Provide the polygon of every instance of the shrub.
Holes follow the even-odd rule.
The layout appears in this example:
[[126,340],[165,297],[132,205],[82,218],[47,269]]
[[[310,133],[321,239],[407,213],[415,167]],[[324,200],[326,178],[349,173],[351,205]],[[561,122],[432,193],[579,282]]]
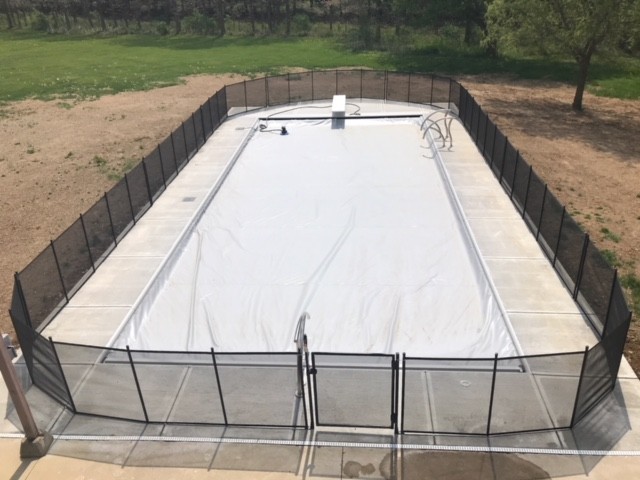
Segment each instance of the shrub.
[[32,18],[30,24],[31,29],[35,31],[42,32],[48,32],[50,29],[49,19],[45,14],[41,12],[37,12]]

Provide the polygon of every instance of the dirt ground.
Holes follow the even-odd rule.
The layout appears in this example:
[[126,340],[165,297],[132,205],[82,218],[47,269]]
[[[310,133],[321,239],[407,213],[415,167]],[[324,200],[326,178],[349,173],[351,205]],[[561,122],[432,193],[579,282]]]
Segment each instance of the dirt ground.
[[[90,101],[53,100],[48,102],[29,100],[0,106],[0,280],[0,331],[14,333],[8,314],[14,272],[20,270],[108,189],[125,170],[131,167],[168,135],[175,127],[222,85],[239,81],[240,76],[189,76],[184,84],[142,92],[123,93]],[[621,272],[640,274],[640,102],[601,98],[585,94],[585,113],[577,114],[570,109],[573,89],[563,84],[488,76],[460,77],[462,82],[537,171],[568,210],[587,230],[600,248],[614,251],[622,263]],[[640,371],[640,329],[633,323],[626,353],[636,371]]]

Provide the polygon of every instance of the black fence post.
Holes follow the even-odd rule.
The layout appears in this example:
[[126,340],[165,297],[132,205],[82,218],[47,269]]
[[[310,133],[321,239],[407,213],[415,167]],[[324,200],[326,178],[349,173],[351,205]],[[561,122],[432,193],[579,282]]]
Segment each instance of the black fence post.
[[394,370],[395,390],[395,399],[394,403],[395,407],[394,416],[394,428],[395,434],[399,434],[399,415],[400,411],[399,406],[399,378],[400,362],[400,358],[398,353],[395,354],[394,364],[395,368]]
[[510,187],[511,189],[509,199],[513,201],[514,189],[518,171],[518,169],[520,162],[520,155],[518,150],[516,150],[516,157],[515,161],[513,178],[512,183]]
[[503,150],[502,161],[499,180],[500,184],[502,184],[502,183],[506,161],[507,147],[509,144],[508,138],[509,137],[505,136],[505,141]]
[[563,206],[558,234],[558,238],[554,250],[554,254],[553,258],[552,265],[555,269],[555,266],[557,258],[557,252],[558,252],[561,239],[562,231],[564,225],[564,221],[566,213],[566,208],[567,207]]
[[267,107],[270,106],[269,90],[268,85],[268,80],[270,77],[265,76],[264,78],[265,82],[263,83],[265,83],[264,88],[265,86],[265,102]]
[[69,302],[69,298],[66,286],[64,280],[59,262],[55,248],[53,240],[50,240],[50,244],[57,269],[61,283],[64,295],[67,303]]
[[542,200],[540,212],[540,216],[538,222],[538,224],[536,230],[536,241],[539,241],[539,236],[543,217],[544,213],[544,208],[548,187],[546,183],[545,183]]
[[576,395],[574,402],[574,406],[571,419],[569,428],[573,428],[576,422],[577,418],[577,411],[582,385],[583,380],[587,362],[589,350],[589,346],[585,346],[584,354],[577,388]]
[[490,432],[493,410],[494,396],[495,390],[495,386],[497,373],[498,357],[497,352],[494,357],[493,375],[492,378],[490,398],[490,402],[488,414],[487,429],[486,434],[490,436]]
[[182,127],[183,139],[185,151],[186,159],[188,162],[189,158],[189,151],[186,136],[186,132],[185,123],[183,120],[181,127]]
[[139,381],[133,360],[129,346],[127,344],[126,349],[127,353],[136,386],[139,396],[145,419],[148,424],[149,420],[147,411]]
[[314,419],[317,419],[317,406],[314,399],[312,388],[312,379],[311,375],[314,375],[315,380],[315,367],[313,364],[310,369],[309,356],[309,352],[305,350],[305,360],[307,372],[307,385],[309,400],[310,422],[310,428],[313,430],[315,427]]
[[613,297],[618,276],[618,270],[614,268],[614,276],[612,282],[608,303],[606,316],[601,337],[605,337],[607,333],[607,328],[609,324],[609,319],[611,311],[613,301]]
[[[303,407],[304,415],[305,429],[309,429],[309,424],[307,412],[306,400],[306,396],[304,390],[304,382],[303,359],[303,350],[300,346],[297,350],[297,377],[298,389],[296,392],[296,397],[302,398]],[[294,421],[295,421],[297,425],[297,416]]]
[[67,381],[66,376],[62,367],[56,347],[52,337],[49,337],[48,339],[52,348],[52,351],[58,367],[60,371],[64,386],[67,393],[72,411],[74,414],[78,412],[74,401]]
[[406,381],[406,353],[402,353],[402,392],[400,414],[400,432],[398,433],[404,434],[405,405]]
[[93,272],[95,272],[96,268],[95,269],[95,264],[91,250],[89,241],[85,226],[84,219],[82,214],[79,215],[81,216],[79,216],[87,248]]
[[146,187],[151,207],[153,204],[153,197],[151,191],[148,175],[146,164],[145,160],[143,158],[142,162],[143,170],[145,178]]
[[[192,123],[193,127],[194,138],[196,149],[196,153],[199,149],[197,132],[195,116],[195,112],[193,112],[191,116]],[[246,86],[246,81],[245,83],[245,88]]]
[[173,131],[170,133],[170,137],[172,150],[173,155],[174,163],[176,170],[176,175],[178,175],[179,171],[175,146]]
[[588,249],[589,241],[589,235],[585,233],[584,238],[583,245],[579,267],[573,294],[573,299],[576,300],[579,292],[579,289],[583,275],[584,265],[586,258],[586,254]]
[[533,167],[529,165],[529,169],[527,181],[527,188],[526,188],[524,201],[522,215],[523,220],[526,214],[526,209],[528,201],[529,190]]
[[203,110],[201,105],[199,108],[201,120],[201,124],[203,131],[203,146],[208,136],[207,131],[205,126]]
[[166,177],[163,164],[163,159],[162,154],[159,143],[157,147],[158,152],[158,156],[160,165],[164,189],[166,190],[167,185],[166,181]]
[[291,98],[290,81],[290,73],[287,73],[287,81],[288,99],[288,104],[292,103],[291,102]]
[[211,352],[216,379],[219,396],[225,425],[228,425],[228,420],[223,395],[217,363],[215,352],[213,347],[211,347]]
[[30,313],[28,309],[27,304],[22,285],[18,272],[14,272],[14,280],[18,294],[20,302],[25,313],[28,324],[31,329],[35,329],[32,322]]
[[486,163],[486,158],[487,142],[489,127],[489,118],[487,113],[483,112],[485,115],[485,131],[484,138],[483,142],[482,155]]
[[448,102],[448,109],[451,109],[451,101],[453,82],[452,84],[452,80],[449,76],[449,83]]
[[129,203],[131,214],[132,220],[135,226],[137,220],[135,214],[132,202],[131,193],[129,184],[128,179],[128,174],[125,174],[125,183],[128,196]]
[[[497,136],[498,129],[496,125],[492,121],[492,124],[494,128],[494,133],[492,142],[491,157],[489,163],[490,167],[493,172],[493,165],[495,158],[495,151]],[[486,156],[485,159],[486,161]]]
[[114,243],[116,246],[118,245],[116,233],[115,232],[115,228],[113,222],[112,214],[111,210],[107,193],[105,191],[104,196],[104,197],[107,209],[110,225],[111,230]]
[[244,80],[243,83],[244,91],[244,95],[245,111],[248,111],[248,104],[247,93],[246,80]]

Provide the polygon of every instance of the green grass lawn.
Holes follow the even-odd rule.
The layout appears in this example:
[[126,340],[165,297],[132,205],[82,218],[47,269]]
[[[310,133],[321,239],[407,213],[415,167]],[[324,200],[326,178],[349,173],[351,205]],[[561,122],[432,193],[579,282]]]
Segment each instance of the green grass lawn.
[[[130,90],[139,90],[177,83],[181,77],[192,74],[213,73],[239,73],[248,75],[277,72],[288,67],[315,69],[357,66],[406,71],[434,72],[445,74],[510,73],[524,78],[557,80],[571,82],[577,69],[572,61],[534,58],[489,58],[481,50],[448,45],[438,40],[428,39],[413,47],[398,49],[393,53],[380,51],[353,52],[336,38],[228,37],[222,38],[182,36],[127,35],[113,37],[39,34],[25,31],[12,32],[2,31],[0,35],[0,64],[2,68],[2,80],[0,84],[0,102],[30,98],[75,97],[84,98]],[[625,98],[640,98],[640,59],[621,58],[613,59],[598,58],[594,62],[589,89],[596,94]]]

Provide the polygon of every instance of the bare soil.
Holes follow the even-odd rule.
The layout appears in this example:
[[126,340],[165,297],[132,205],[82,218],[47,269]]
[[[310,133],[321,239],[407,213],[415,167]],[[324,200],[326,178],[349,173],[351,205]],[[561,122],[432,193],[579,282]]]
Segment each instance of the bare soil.
[[[14,333],[7,311],[10,302],[14,272],[20,270],[84,211],[88,209],[123,173],[151,150],[213,93],[225,84],[239,81],[242,77],[225,75],[187,77],[184,84],[142,92],[123,93],[90,101],[53,100],[47,101],[27,100],[0,106],[0,271],[0,331]],[[531,164],[573,216],[582,224],[600,248],[614,251],[622,263],[622,272],[640,274],[640,102],[596,97],[586,93],[584,113],[574,113],[570,107],[574,90],[569,86],[553,82],[526,81],[500,76],[471,76],[458,78]],[[640,371],[640,328],[633,324],[626,354],[636,371]]]

